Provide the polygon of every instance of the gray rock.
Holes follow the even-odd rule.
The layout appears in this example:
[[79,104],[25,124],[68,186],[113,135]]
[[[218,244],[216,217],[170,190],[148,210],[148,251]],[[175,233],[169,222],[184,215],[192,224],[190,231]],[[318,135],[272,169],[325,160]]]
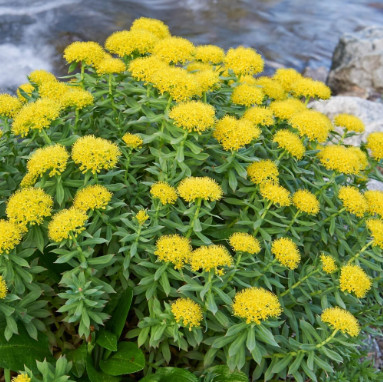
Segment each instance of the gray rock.
[[304,77],[308,77],[318,81],[325,82],[328,76],[329,72],[328,68],[327,68],[323,66],[321,66],[314,68],[310,67],[306,67],[302,73]]
[[351,94],[355,94],[366,98],[374,95],[383,93],[383,27],[368,27],[358,32],[345,34],[341,38],[333,54],[332,65],[327,82],[335,94],[344,93]]

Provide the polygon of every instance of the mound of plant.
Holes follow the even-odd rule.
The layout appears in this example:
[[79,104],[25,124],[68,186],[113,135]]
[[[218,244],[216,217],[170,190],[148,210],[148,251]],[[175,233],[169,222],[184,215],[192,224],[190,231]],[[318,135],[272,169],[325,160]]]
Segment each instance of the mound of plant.
[[15,96],[0,94],[0,362],[6,382],[53,381],[116,381],[171,382],[268,381],[383,380],[365,357],[364,338],[381,334],[382,304],[383,192],[367,190],[368,179],[383,179],[378,166],[383,157],[383,132],[372,133],[360,147],[348,146],[347,139],[364,131],[363,122],[354,116],[341,113],[332,120],[309,107],[309,100],[330,98],[330,89],[322,83],[302,76],[293,69],[278,69],[272,77],[260,76],[264,66],[263,58],[253,49],[239,46],[225,52],[215,45],[195,46],[184,38],[171,36],[167,26],[157,20],[142,18],[135,21],[130,30],[113,33],[102,46],[94,42],[76,42],[65,48],[64,57],[69,65],[69,75],[61,81],[42,69],[32,72]]

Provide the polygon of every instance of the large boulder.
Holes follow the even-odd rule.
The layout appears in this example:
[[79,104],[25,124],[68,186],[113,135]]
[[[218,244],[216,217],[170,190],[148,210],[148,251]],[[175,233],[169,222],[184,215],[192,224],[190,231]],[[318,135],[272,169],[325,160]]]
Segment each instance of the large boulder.
[[327,82],[335,94],[346,93],[366,97],[376,97],[377,94],[383,94],[383,27],[368,27],[358,32],[352,33],[348,33],[342,36],[334,52],[330,71]]

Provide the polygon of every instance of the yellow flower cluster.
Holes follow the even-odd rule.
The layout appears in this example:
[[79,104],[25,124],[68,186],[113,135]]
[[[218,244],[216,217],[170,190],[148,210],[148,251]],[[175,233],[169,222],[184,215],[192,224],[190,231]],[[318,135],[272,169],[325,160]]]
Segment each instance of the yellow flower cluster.
[[331,95],[331,89],[322,82],[318,81],[308,78],[302,78],[292,84],[292,91],[297,97],[314,98],[325,99],[329,99]]
[[189,239],[176,234],[172,235],[162,236],[157,240],[156,249],[154,253],[160,261],[169,262],[174,264],[175,269],[181,269],[185,264],[189,262],[192,250],[192,248]]
[[356,297],[361,298],[365,297],[368,291],[371,289],[372,283],[370,278],[364,271],[360,266],[354,265],[346,265],[341,268],[341,273],[339,281],[341,291],[345,292],[346,291],[350,293],[355,293]]
[[32,72],[31,72],[28,77],[30,81],[31,82],[39,86],[44,83],[47,82],[49,82],[56,81],[56,77],[51,73],[44,70],[36,70]]
[[273,113],[270,108],[262,107],[253,107],[249,109],[247,109],[242,118],[250,121],[254,124],[257,125],[266,126],[270,126],[274,124],[274,118]]
[[320,259],[322,263],[322,268],[325,273],[330,274],[336,271],[337,269],[337,267],[334,259],[333,258],[333,257],[327,255],[321,254]]
[[301,140],[297,135],[286,129],[281,129],[275,134],[273,138],[273,142],[276,142],[280,148],[282,148],[288,152],[292,156],[298,159],[298,160],[302,158],[305,152],[305,148]]
[[154,183],[151,187],[150,192],[153,197],[159,199],[162,204],[164,205],[169,204],[173,204],[176,202],[177,198],[177,194],[176,189],[168,184],[168,183],[159,181],[161,182]]
[[279,82],[287,93],[292,91],[293,84],[294,84],[303,78],[301,74],[296,71],[295,69],[287,68],[281,68],[277,69],[273,77],[273,79]]
[[381,191],[369,190],[371,191],[365,191],[364,196],[367,201],[368,209],[369,213],[373,215],[376,214],[380,216],[381,217],[383,217],[383,192]]
[[242,119],[238,120],[234,117],[227,115],[216,123],[215,129],[213,133],[213,137],[221,144],[224,150],[229,151],[237,151],[242,148],[249,144],[260,136],[261,131],[258,127],[254,126],[252,122],[246,119]]
[[35,89],[33,85],[29,83],[25,83],[25,84],[20,85],[17,90],[17,95],[19,100],[23,103],[27,102],[28,100],[28,98],[23,95],[21,91],[22,91],[28,95],[26,96],[31,96],[34,90]]
[[274,204],[278,205],[281,207],[290,206],[291,202],[290,192],[285,188],[273,182],[265,182],[260,185],[260,192],[262,197],[268,200]]
[[339,188],[338,197],[342,202],[347,211],[353,214],[358,217],[361,217],[367,212],[368,206],[366,199],[359,191],[356,187],[350,186],[343,186]]
[[82,172],[85,173],[89,171],[93,173],[98,173],[103,169],[111,169],[116,166],[118,159],[120,155],[120,151],[117,145],[103,138],[97,138],[92,135],[84,136],[78,139],[74,144],[72,150],[72,159],[79,167]]
[[19,99],[8,94],[0,94],[0,117],[13,118],[20,109],[21,109],[22,105]]
[[260,77],[255,80],[255,84],[259,86],[263,91],[263,93],[267,95],[270,99],[277,100],[281,100],[286,98],[286,94],[284,89],[280,83],[280,82],[268,77]]
[[175,302],[171,304],[171,310],[176,322],[179,324],[189,328],[190,331],[195,327],[199,327],[201,322],[203,318],[202,309],[199,305],[189,298],[178,298]]
[[214,270],[216,274],[220,274],[224,271],[220,268],[229,267],[233,264],[233,260],[227,249],[221,245],[210,245],[208,246],[202,246],[192,252],[190,258],[190,266],[193,271],[197,271],[201,268],[204,272],[208,272]]
[[253,163],[248,166],[247,171],[248,176],[252,182],[259,185],[265,182],[272,182],[276,183],[280,182],[278,181],[279,171],[277,165],[273,161],[266,159],[267,160],[262,160]]
[[143,17],[136,19],[133,23],[130,30],[132,31],[139,30],[145,30],[152,33],[153,34],[159,39],[163,39],[171,36],[170,35],[170,34],[168,26],[161,21],[160,20]]
[[165,62],[169,64],[171,63],[176,64],[183,64],[187,62],[192,60],[195,50],[194,45],[188,40],[181,37],[169,37],[159,41],[154,47],[153,54]]
[[234,315],[243,319],[245,319],[247,324],[255,323],[259,325],[261,322],[271,318],[278,318],[282,312],[282,308],[276,295],[271,292],[266,290],[263,288],[257,288],[253,287],[244,289],[235,295],[234,302],[232,306]]
[[362,133],[365,131],[365,127],[363,122],[357,117],[352,115],[346,114],[340,114],[335,116],[334,120],[334,124],[337,126],[341,127],[348,131],[352,131],[360,133]]
[[23,373],[18,375],[17,376],[12,378],[12,382],[30,382],[31,380],[27,374]]
[[91,93],[88,91],[81,89],[69,89],[69,91],[65,92],[61,98],[60,101],[62,107],[74,107],[79,110],[83,109],[85,107],[93,104],[94,103],[94,99]]
[[334,330],[338,330],[353,337],[357,336],[360,332],[360,328],[357,320],[350,312],[345,310],[338,307],[334,307],[332,308],[328,308],[323,311],[321,315],[321,320],[324,322],[329,324]]
[[12,132],[16,135],[20,135],[24,137],[29,133],[31,129],[39,130],[39,131],[50,126],[51,122],[58,118],[60,113],[60,105],[56,102],[50,99],[40,99],[35,102],[29,103],[22,107],[20,111],[15,117],[12,126]]
[[287,120],[291,118],[292,116],[296,114],[304,111],[307,110],[306,106],[300,101],[296,99],[290,98],[285,100],[279,101],[275,101],[270,104],[270,108],[276,117],[281,118],[279,119]]
[[139,81],[144,81],[145,83],[149,82],[153,82],[153,76],[161,69],[167,68],[167,65],[163,61],[158,58],[154,56],[145,57],[139,58],[132,60],[129,64],[129,70],[133,78]]
[[375,160],[381,160],[383,157],[383,132],[376,132],[369,134],[369,135],[367,139],[367,146],[366,146],[370,151],[371,149],[371,154]]
[[175,125],[189,132],[198,132],[199,134],[213,127],[215,120],[215,111],[214,107],[208,104],[198,101],[189,101],[191,102],[182,103],[175,106],[169,113],[169,117],[174,120]]
[[194,74],[194,77],[197,82],[199,86],[200,93],[204,93],[212,90],[219,87],[220,83],[219,73],[210,69],[208,70],[201,70]]
[[234,89],[231,96],[232,103],[249,107],[253,105],[261,104],[264,98],[264,94],[262,90],[258,87],[246,84],[241,84]]
[[145,210],[140,210],[135,216],[139,224],[139,225],[143,225],[149,218],[149,216],[146,212]]
[[233,249],[234,251],[245,252],[246,252],[250,254],[255,254],[259,253],[261,249],[259,241],[253,236],[246,233],[237,232],[230,236],[229,241],[230,245]]
[[320,207],[319,201],[315,195],[307,190],[302,189],[295,192],[292,199],[293,203],[298,210],[302,212],[304,212],[311,215],[315,215],[318,214]]
[[264,66],[264,62],[261,56],[253,49],[240,46],[241,47],[233,48],[229,49],[224,60],[225,67],[232,70],[236,75],[251,75],[259,73],[263,71]]
[[382,250],[383,248],[383,221],[379,219],[368,219],[366,223],[367,226],[370,231],[373,238],[373,245],[375,246],[379,246]]
[[65,93],[69,91],[70,87],[64,83],[54,80],[56,81],[44,82],[38,87],[38,89],[39,95],[43,98],[47,98],[57,102],[60,103],[61,100]]
[[126,66],[123,61],[117,58],[109,57],[107,57],[103,59],[96,65],[96,71],[98,75],[111,74],[116,74],[124,72],[126,70]]
[[98,43],[94,42],[80,42],[76,41],[69,45],[64,51],[64,56],[65,60],[69,63],[76,62],[81,62],[89,66],[96,66],[104,57],[105,53],[102,47]]
[[21,231],[26,232],[28,225],[41,225],[45,217],[49,217],[51,215],[53,204],[53,199],[40,188],[27,188],[16,191],[9,199],[6,209],[6,213],[10,221],[18,226]]
[[51,221],[48,226],[48,235],[50,239],[58,243],[62,241],[67,239],[76,238],[78,234],[85,230],[85,224],[87,220],[87,215],[85,211],[80,210],[76,208],[72,208],[68,209],[64,209],[60,211],[53,216]]
[[217,46],[213,45],[200,45],[202,46],[197,46],[195,50],[195,59],[204,63],[217,64],[221,63],[224,60],[225,54],[223,49]]
[[8,253],[16,247],[20,243],[22,236],[22,234],[18,226],[12,222],[0,218],[0,254]]
[[328,117],[321,113],[317,111],[311,110],[306,110],[292,115],[289,121],[292,126],[298,130],[300,136],[305,136],[312,141],[316,140],[321,143],[325,142],[327,139],[329,134],[333,127],[331,122]]
[[328,170],[333,170],[345,174],[352,174],[356,175],[360,173],[366,166],[366,164],[361,162],[359,154],[352,149],[343,146],[335,145],[329,145],[324,147],[323,147],[317,155],[321,162],[324,167]]
[[135,134],[127,133],[122,137],[122,139],[128,148],[135,149],[139,148],[143,145],[143,141],[141,137]]
[[89,210],[101,209],[105,209],[112,197],[112,194],[104,186],[100,185],[92,185],[84,188],[78,191],[75,196],[73,203],[73,208],[87,212]]
[[27,164],[27,172],[21,183],[21,187],[27,187],[33,185],[39,177],[43,176],[47,172],[50,177],[61,174],[66,168],[69,155],[66,150],[65,147],[59,144],[49,146],[36,150],[31,156]]
[[[212,66],[209,64],[198,61],[191,61],[191,62],[187,64],[187,68],[186,68],[188,72],[193,72],[208,71],[212,71],[213,66]],[[218,70],[217,73],[219,76]]]
[[7,295],[8,290],[7,285],[3,277],[3,276],[0,275],[0,300],[5,298]]
[[271,248],[272,253],[281,264],[292,270],[297,268],[300,262],[301,258],[297,245],[289,238],[282,237],[273,241]]
[[191,202],[200,199],[210,201],[217,201],[221,199],[223,192],[221,188],[214,179],[207,177],[189,177],[182,180],[177,189],[179,196],[187,202]]

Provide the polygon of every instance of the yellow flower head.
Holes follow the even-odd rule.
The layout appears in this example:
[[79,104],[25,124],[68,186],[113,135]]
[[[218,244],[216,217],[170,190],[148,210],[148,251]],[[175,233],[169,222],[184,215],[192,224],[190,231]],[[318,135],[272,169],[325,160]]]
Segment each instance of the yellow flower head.
[[21,108],[23,106],[22,105],[19,99],[8,94],[0,94],[0,117],[2,117],[13,118]]
[[307,110],[295,114],[291,117],[289,121],[292,126],[298,130],[300,136],[305,136],[312,141],[316,140],[321,143],[326,141],[328,137],[329,133],[333,127],[331,122],[328,117],[321,113],[317,111],[311,110]]
[[[188,72],[193,72],[208,71],[212,71],[212,67],[213,68],[210,64],[199,62],[201,61],[192,61],[187,64],[187,68],[186,68]],[[217,74],[219,75],[218,71]]]
[[102,138],[97,138],[92,135],[84,136],[78,139],[74,144],[72,150],[72,159],[80,168],[81,172],[85,173],[90,170],[93,173],[98,173],[103,169],[108,170],[114,168],[116,165],[120,155],[120,151],[117,145],[109,141]]
[[208,104],[198,101],[190,101],[188,102],[179,104],[174,107],[169,113],[169,117],[174,120],[174,124],[179,127],[189,132],[198,132],[199,134],[213,127],[215,122],[215,111],[214,107]]
[[215,129],[213,133],[213,137],[221,144],[224,150],[229,151],[236,151],[244,147],[249,144],[260,136],[261,131],[258,127],[254,126],[252,122],[246,119],[242,119],[238,120],[234,117],[228,115],[223,118],[216,123]]
[[297,245],[289,238],[279,238],[281,239],[274,240],[271,247],[271,251],[279,262],[283,265],[292,270],[297,268],[300,262],[301,258]]
[[38,178],[48,172],[48,176],[52,177],[56,175],[63,173],[66,168],[69,155],[66,150],[65,147],[59,144],[49,146],[36,150],[31,156],[27,164],[27,173],[21,182],[21,186],[24,187],[30,186],[34,184]]
[[7,295],[8,290],[7,285],[3,277],[3,276],[0,275],[0,300],[5,298]]
[[80,210],[87,212],[89,210],[101,209],[105,209],[112,197],[112,193],[107,190],[104,186],[100,185],[92,185],[84,188],[78,191],[75,196],[73,203],[73,207]]
[[367,226],[370,231],[373,238],[373,244],[374,246],[378,246],[383,249],[383,221],[379,219],[368,219],[366,223]]
[[371,289],[372,283],[370,278],[364,271],[360,266],[354,265],[346,265],[341,268],[341,273],[339,281],[341,291],[350,293],[354,293],[356,297],[361,298],[365,297],[368,291]]
[[305,147],[302,142],[299,136],[286,129],[281,129],[275,134],[272,141],[277,143],[279,148],[282,148],[288,152],[292,156],[299,160],[302,158],[305,152]]
[[362,217],[367,212],[368,206],[366,198],[360,192],[356,187],[350,186],[342,186],[339,190],[338,197],[342,202],[347,211],[353,214],[358,217]]
[[133,22],[133,23],[130,30],[132,31],[141,30],[145,30],[155,35],[158,39],[162,39],[170,37],[170,34],[168,26],[161,21],[156,19],[142,17],[137,19]]
[[189,177],[182,180],[177,189],[179,196],[187,202],[191,202],[199,199],[211,201],[217,201],[221,199],[223,192],[221,188],[214,179],[207,177]]
[[92,94],[88,91],[79,88],[77,89],[71,89],[63,95],[60,101],[61,105],[64,107],[73,107],[79,110],[83,109],[85,107],[93,104],[94,103],[94,99]]
[[323,147],[317,155],[320,160],[323,166],[327,169],[336,171],[340,173],[357,175],[365,168],[365,164],[360,161],[360,157],[352,150],[346,147],[337,145],[330,145]]
[[251,75],[259,73],[263,71],[264,66],[264,62],[261,56],[253,49],[240,46],[238,47],[229,49],[224,60],[226,68],[230,69],[237,75],[244,75],[248,74]]
[[357,117],[352,115],[346,114],[340,114],[335,116],[334,120],[334,124],[337,126],[341,127],[348,131],[352,131],[360,133],[362,133],[365,131],[365,127],[363,122]]
[[325,273],[330,274],[336,271],[337,269],[337,267],[334,259],[333,258],[333,257],[327,255],[321,254],[320,258],[322,263],[322,268]]
[[135,216],[139,224],[139,225],[143,225],[149,218],[149,216],[146,212],[145,210],[140,210]]
[[27,374],[23,373],[24,374],[20,374],[15,377],[12,378],[12,382],[30,382],[31,380]]
[[27,188],[16,191],[9,199],[6,209],[6,213],[10,221],[18,226],[21,231],[26,232],[28,224],[33,225],[38,225],[42,224],[45,217],[49,217],[52,213],[53,201],[52,197],[47,194],[40,188]]
[[349,152],[351,152],[357,156],[359,160],[361,168],[361,170],[363,170],[368,167],[369,163],[368,158],[365,152],[363,151],[358,147],[353,146],[349,146],[348,149]]
[[371,154],[374,159],[379,160],[383,158],[383,132],[375,132],[370,134],[369,135],[367,139],[367,147],[370,151],[371,149]]
[[260,77],[255,80],[255,84],[259,86],[268,97],[275,100],[281,100],[287,97],[284,89],[281,84],[277,81],[271,78],[267,77],[263,76],[265,77]]
[[342,309],[338,307],[334,307],[332,308],[328,308],[323,311],[321,315],[321,320],[324,322],[329,324],[334,330],[338,330],[353,337],[357,336],[360,332],[360,328],[357,320],[349,311]]
[[22,236],[22,234],[18,226],[12,222],[6,220],[0,219],[0,254],[8,253],[16,247],[20,243]]
[[126,31],[119,31],[114,33],[108,37],[105,43],[105,48],[110,52],[116,54],[120,57],[128,56],[134,53],[142,54],[150,53],[153,51],[154,47],[158,41],[158,38],[152,33],[143,29],[136,29],[138,30]]
[[136,149],[142,147],[143,143],[143,142],[142,138],[135,134],[127,133],[122,137],[122,138],[127,147],[132,149]]
[[233,264],[233,260],[227,249],[221,245],[211,245],[207,246],[202,246],[191,253],[190,262],[191,268],[193,271],[197,271],[201,268],[205,273],[213,270],[217,273],[221,273],[223,267],[229,267]]
[[177,67],[171,67],[166,65],[158,69],[151,78],[152,83],[159,91],[162,94],[166,92],[177,102],[186,101],[195,96],[201,94],[201,89],[199,88],[199,84],[195,76],[184,69]]
[[272,110],[268,108],[264,107],[253,107],[249,109],[247,109],[242,118],[251,121],[254,125],[270,126],[274,124],[274,118]]
[[34,90],[35,89],[33,85],[29,83],[25,83],[25,84],[20,85],[17,90],[17,95],[19,100],[23,103],[27,102],[28,100],[27,98],[22,95],[21,90],[27,94],[29,96],[31,96]]
[[[252,75],[242,75],[238,80],[239,83],[241,84],[254,85],[252,86],[257,85],[257,79]],[[234,81],[230,81],[229,84],[234,83]]]
[[381,191],[375,190],[365,191],[364,196],[367,200],[368,210],[371,215],[372,215],[376,214],[383,218],[383,192]]
[[65,60],[69,63],[76,62],[82,62],[89,66],[96,66],[104,57],[105,53],[102,47],[98,43],[94,42],[82,42],[76,41],[65,48],[64,52],[64,56]]
[[41,97],[42,98],[46,98],[50,99],[59,103],[66,92],[67,93],[70,89],[70,88],[67,84],[54,80],[56,81],[44,82],[40,85],[39,86],[38,90]]
[[258,324],[270,318],[278,318],[282,312],[282,308],[276,295],[262,288],[253,287],[244,289],[235,295],[233,306],[232,305],[234,315],[243,319],[249,324],[253,323]]
[[300,101],[296,99],[290,98],[288,99],[279,101],[275,101],[270,104],[270,108],[273,112],[275,116],[281,119],[287,120],[297,113],[304,112],[302,111],[308,110],[304,104]]
[[195,50],[195,59],[204,63],[217,64],[221,63],[224,59],[225,55],[224,50],[217,46],[213,45],[200,45],[202,46],[197,46]]
[[31,129],[38,130],[40,131],[45,128],[48,128],[54,120],[58,118],[60,113],[60,105],[56,102],[52,100],[48,99],[40,99],[35,102],[29,103],[23,106],[19,113],[15,116],[12,126],[12,132],[16,135],[20,135],[24,137],[29,133]]
[[161,69],[168,68],[167,64],[158,58],[154,56],[150,56],[148,57],[136,58],[129,63],[129,70],[133,78],[139,81],[144,81],[145,83],[149,82],[153,82],[153,77],[156,72]]
[[175,302],[171,304],[171,310],[176,322],[181,325],[185,327],[189,327],[189,331],[190,330],[195,327],[199,327],[201,322],[203,319],[202,309],[199,305],[189,298],[178,298]]
[[66,239],[69,239],[76,236],[85,230],[85,224],[87,220],[87,215],[85,211],[77,209],[73,207],[69,209],[64,209],[55,214],[52,219],[48,226],[48,235],[51,240],[58,243]]
[[259,253],[261,249],[259,241],[253,236],[246,233],[237,232],[230,236],[229,241],[230,245],[233,249],[235,251],[246,252],[250,254],[255,254]]
[[295,192],[292,199],[293,203],[298,210],[302,212],[304,212],[311,215],[315,215],[319,213],[320,206],[319,202],[315,195],[307,190],[302,189]]
[[194,45],[188,40],[184,38],[178,37],[169,37],[159,41],[154,47],[153,54],[165,62],[169,64],[171,63],[176,64],[182,64],[192,60],[195,49]]
[[263,198],[267,199],[274,204],[278,205],[281,207],[290,206],[291,202],[290,192],[285,188],[279,185],[272,182],[265,182],[260,185],[260,192]]
[[303,78],[301,74],[296,71],[295,69],[287,68],[279,68],[281,69],[277,69],[273,77],[273,79],[278,81],[282,86],[285,90],[287,92],[291,92],[292,88],[295,83]]
[[47,82],[57,81],[55,76],[51,73],[44,70],[36,70],[32,72],[31,72],[28,77],[30,81],[31,82],[39,86],[44,83]]
[[207,92],[219,87],[220,86],[220,82],[219,73],[210,69],[206,69],[208,70],[202,70],[195,73],[193,75],[199,86],[201,94],[202,93]]
[[161,182],[154,183],[151,187],[150,192],[153,197],[159,199],[162,204],[164,205],[169,204],[173,204],[176,202],[177,198],[177,194],[176,189],[168,184],[168,183],[159,181]]
[[277,165],[271,160],[259,160],[261,161],[255,162],[248,166],[247,171],[248,176],[252,182],[259,185],[265,182],[270,182],[278,183],[279,181],[278,179],[279,173]]
[[310,78],[302,78],[295,82],[292,86],[292,90],[294,94],[298,97],[315,98],[325,99],[329,99],[331,95],[331,91],[330,88],[320,81],[316,81]]
[[262,90],[258,87],[250,85],[245,84],[241,84],[234,89],[231,98],[232,102],[236,104],[246,106],[248,107],[254,105],[261,104],[264,98],[264,94]]
[[173,264],[176,269],[180,269],[187,263],[188,263],[191,255],[192,249],[189,239],[176,234],[172,235],[162,236],[157,240],[156,249],[154,253],[160,261],[169,262]]
[[97,74],[101,76],[101,75],[108,74],[116,74],[124,72],[126,70],[126,66],[123,61],[117,58],[110,57],[106,57],[97,64],[96,69]]

